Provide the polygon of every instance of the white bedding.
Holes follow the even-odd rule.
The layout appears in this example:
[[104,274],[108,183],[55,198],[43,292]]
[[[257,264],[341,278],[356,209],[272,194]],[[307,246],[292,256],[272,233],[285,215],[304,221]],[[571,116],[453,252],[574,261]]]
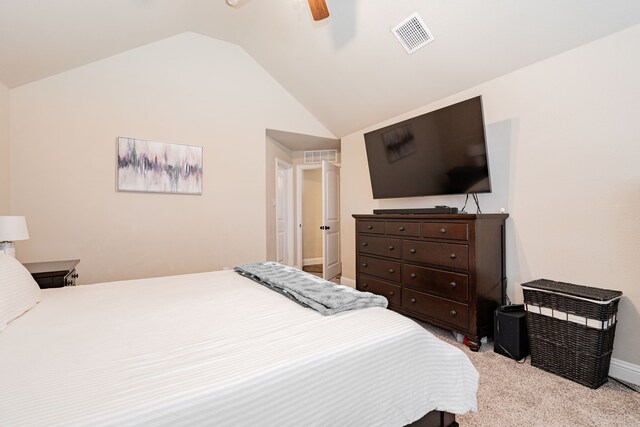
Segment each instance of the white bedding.
[[97,425],[334,426],[400,426],[413,422],[434,409],[460,414],[476,410],[477,372],[463,352],[435,338],[414,322],[383,308],[371,308],[327,316],[299,306],[282,296],[231,271],[207,273],[44,290],[41,302],[0,332],[0,426],[63,425]]

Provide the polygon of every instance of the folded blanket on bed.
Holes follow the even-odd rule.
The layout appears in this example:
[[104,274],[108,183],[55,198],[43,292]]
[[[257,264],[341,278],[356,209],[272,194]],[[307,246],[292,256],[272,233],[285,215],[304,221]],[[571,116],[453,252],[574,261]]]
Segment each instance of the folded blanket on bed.
[[240,265],[234,268],[236,272],[286,296],[299,304],[313,309],[324,315],[332,315],[344,311],[360,309],[370,307],[381,307],[386,308],[388,304],[386,298],[367,292],[361,292],[349,287],[336,284],[302,271],[298,269],[274,262],[264,262]]

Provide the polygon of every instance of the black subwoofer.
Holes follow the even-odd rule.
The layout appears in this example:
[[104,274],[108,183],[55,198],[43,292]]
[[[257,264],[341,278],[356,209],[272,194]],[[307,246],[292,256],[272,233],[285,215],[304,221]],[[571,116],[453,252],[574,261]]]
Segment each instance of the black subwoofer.
[[494,314],[494,351],[505,356],[517,360],[521,360],[530,354],[528,336],[526,322],[526,312],[523,305],[507,305],[497,309]]

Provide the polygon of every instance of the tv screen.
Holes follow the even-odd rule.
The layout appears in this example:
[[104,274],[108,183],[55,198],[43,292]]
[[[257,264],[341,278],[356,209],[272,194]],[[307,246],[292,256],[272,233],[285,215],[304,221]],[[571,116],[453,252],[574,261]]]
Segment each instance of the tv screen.
[[480,96],[364,134],[373,195],[374,199],[491,192],[490,184],[481,96]]

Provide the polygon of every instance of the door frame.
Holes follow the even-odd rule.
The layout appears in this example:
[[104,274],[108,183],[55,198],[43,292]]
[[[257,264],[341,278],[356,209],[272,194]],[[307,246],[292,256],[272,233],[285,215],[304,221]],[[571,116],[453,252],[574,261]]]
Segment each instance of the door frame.
[[[285,219],[286,239],[286,243],[287,255],[285,260],[287,265],[293,266],[295,261],[294,254],[294,236],[295,230],[294,223],[293,196],[294,192],[293,179],[293,165],[286,161],[276,157],[275,162],[275,179],[274,183],[275,187],[276,205],[275,225],[276,239],[276,257],[277,259],[278,247],[278,241],[277,237],[278,229],[278,217],[277,212],[278,208],[277,204],[283,202],[286,204],[285,209],[286,221]],[[280,201],[278,198],[277,184],[278,176],[278,171],[282,169],[286,170],[287,181],[285,193]]]
[[296,166],[296,244],[296,268],[302,269],[303,265],[302,252],[302,200],[303,176],[304,171],[310,170],[321,169],[322,164],[302,164]]

